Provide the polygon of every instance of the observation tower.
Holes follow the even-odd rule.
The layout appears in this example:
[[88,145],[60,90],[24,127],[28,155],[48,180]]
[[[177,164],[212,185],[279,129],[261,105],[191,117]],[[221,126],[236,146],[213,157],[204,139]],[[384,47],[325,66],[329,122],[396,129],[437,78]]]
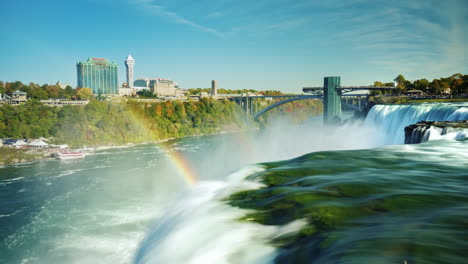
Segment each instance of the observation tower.
[[135,62],[134,58],[129,54],[126,59],[125,62],[126,68],[127,84],[129,88],[133,88],[134,87],[133,80],[134,78],[133,69]]

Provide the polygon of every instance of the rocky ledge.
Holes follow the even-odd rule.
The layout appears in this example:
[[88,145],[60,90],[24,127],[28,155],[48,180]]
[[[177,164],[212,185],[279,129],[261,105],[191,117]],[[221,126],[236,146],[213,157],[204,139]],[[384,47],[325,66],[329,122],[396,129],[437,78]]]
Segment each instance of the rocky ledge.
[[405,127],[405,144],[415,144],[424,142],[430,139],[446,137],[456,139],[463,138],[468,136],[468,120],[464,120],[462,121],[422,121],[412,125]]

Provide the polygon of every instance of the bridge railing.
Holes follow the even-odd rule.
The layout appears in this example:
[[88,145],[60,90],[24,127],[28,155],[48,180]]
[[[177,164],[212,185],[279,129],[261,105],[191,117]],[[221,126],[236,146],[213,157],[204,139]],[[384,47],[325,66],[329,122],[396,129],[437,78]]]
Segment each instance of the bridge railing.
[[397,87],[383,86],[341,86],[337,89],[394,89]]
[[[353,89],[358,90],[371,89],[369,90],[376,89],[396,89],[396,87],[382,86],[340,86],[335,89]],[[303,91],[308,90],[322,90],[325,88],[323,87],[303,87]]]

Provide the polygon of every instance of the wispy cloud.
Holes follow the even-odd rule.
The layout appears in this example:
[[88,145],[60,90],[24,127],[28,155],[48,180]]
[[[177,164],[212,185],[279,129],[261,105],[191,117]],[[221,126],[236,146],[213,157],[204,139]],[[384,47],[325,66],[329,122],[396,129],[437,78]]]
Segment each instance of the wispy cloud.
[[200,31],[209,33],[220,37],[224,37],[224,34],[213,28],[201,25],[182,16],[175,12],[170,11],[161,5],[156,4],[156,2],[152,0],[131,0],[131,3],[134,4],[140,8],[145,10],[150,13],[157,16],[163,17],[174,23],[186,25]]
[[466,23],[463,19],[463,13],[460,9],[461,1],[452,0],[445,2],[430,1],[426,5],[420,2],[409,4],[405,1],[379,2],[377,4],[368,2],[367,8],[362,12],[358,5],[365,5],[365,1],[357,1],[355,5],[347,9],[337,11],[341,20],[332,20],[338,27],[342,27],[341,31],[334,34],[333,40],[340,43],[346,43],[356,50],[364,50],[369,63],[381,66],[395,71],[412,73],[419,75],[437,71],[443,74],[466,68],[466,39],[463,28]]
[[185,0],[122,0],[128,1],[154,15],[172,22],[188,26],[196,30],[221,37],[238,38],[246,37],[250,40],[254,41],[281,35],[278,42],[285,46],[289,44],[307,46],[307,45],[330,49],[336,48],[338,52],[355,52],[369,64],[381,66],[386,69],[409,68],[416,74],[422,75],[426,72],[437,71],[446,72],[457,68],[466,69],[466,50],[467,34],[464,35],[468,5],[465,0],[449,0],[445,1],[429,0],[414,1],[398,0],[337,0],[309,1],[265,0],[252,1],[242,0],[200,0],[196,2]]

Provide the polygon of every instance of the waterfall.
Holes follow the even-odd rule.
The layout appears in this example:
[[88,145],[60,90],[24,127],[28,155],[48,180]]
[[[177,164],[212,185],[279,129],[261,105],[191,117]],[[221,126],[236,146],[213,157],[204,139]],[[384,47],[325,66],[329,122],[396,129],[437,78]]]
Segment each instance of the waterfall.
[[[400,105],[375,105],[370,111],[365,121],[365,125],[375,126],[378,130],[383,138],[383,144],[403,144],[405,141],[405,127],[421,121],[455,121],[468,120],[468,103],[439,103]],[[417,131],[415,134],[425,140],[430,140],[439,138],[444,133],[444,129],[437,129],[433,128],[432,130]],[[455,138],[457,135],[450,134]],[[446,133],[454,131],[446,131]]]
[[458,140],[468,137],[468,123],[466,120],[463,122],[421,122],[405,127],[405,144],[415,144],[424,142],[429,140],[446,139]]
[[271,245],[267,245],[263,242],[278,231],[273,227],[263,226],[258,224],[239,221],[247,212],[227,205],[223,200],[230,194],[237,191],[260,188],[261,184],[243,180],[248,176],[264,170],[262,167],[249,166],[230,175],[227,181],[207,181],[198,183],[176,201],[158,221],[141,244],[134,260],[133,264],[170,263],[254,263],[271,263],[275,256],[275,248]]

